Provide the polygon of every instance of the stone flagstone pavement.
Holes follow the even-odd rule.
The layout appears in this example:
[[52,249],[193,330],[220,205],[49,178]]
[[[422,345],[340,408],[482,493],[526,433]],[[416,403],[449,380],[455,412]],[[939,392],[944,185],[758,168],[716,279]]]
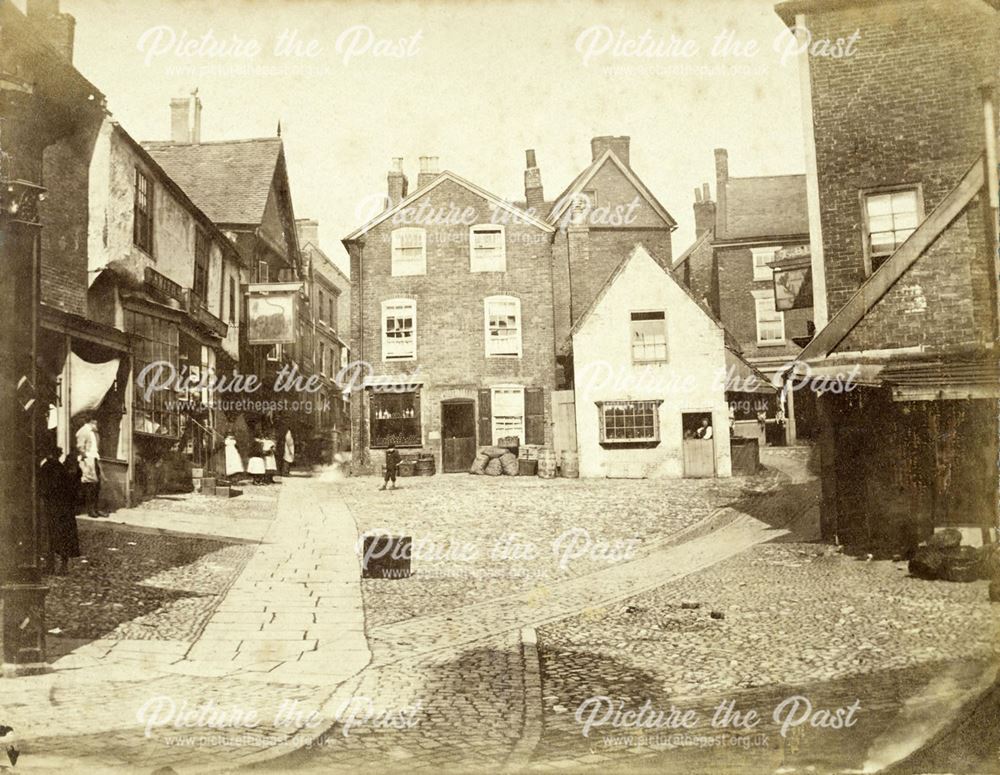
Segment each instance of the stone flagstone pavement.
[[[355,553],[356,526],[332,484],[293,476],[282,483],[277,513],[255,553],[195,642],[169,641],[95,640],[53,663],[53,673],[3,681],[0,720],[13,729],[21,755],[18,770],[42,772],[64,767],[99,772],[166,765],[187,771],[219,768],[234,762],[252,763],[299,747],[321,731],[307,724],[309,713],[330,717],[345,698],[350,697],[370,656],[364,632],[359,560]],[[252,730],[176,728],[169,724],[146,731],[137,714],[155,697],[169,698],[147,707],[147,719],[153,707],[182,709],[213,704],[216,708],[254,710],[262,722]],[[211,733],[195,745],[190,740]]]

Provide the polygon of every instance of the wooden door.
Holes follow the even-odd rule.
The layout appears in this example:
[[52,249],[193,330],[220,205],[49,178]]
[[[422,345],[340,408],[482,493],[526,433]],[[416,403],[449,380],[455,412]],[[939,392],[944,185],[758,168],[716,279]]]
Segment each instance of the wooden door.
[[682,442],[683,452],[684,476],[693,478],[700,477],[713,477],[715,473],[714,439],[684,439]]
[[476,436],[474,402],[469,399],[443,401],[441,405],[442,469],[443,473],[468,471],[476,455]]
[[577,444],[575,419],[575,394],[573,390],[566,390],[562,391],[551,391],[551,402],[553,422],[553,446],[558,458],[563,451],[577,452]]

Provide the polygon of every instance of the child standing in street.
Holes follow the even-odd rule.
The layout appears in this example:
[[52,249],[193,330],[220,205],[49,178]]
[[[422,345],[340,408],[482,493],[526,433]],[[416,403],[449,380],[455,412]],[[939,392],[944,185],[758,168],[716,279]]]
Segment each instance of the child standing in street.
[[384,482],[380,490],[385,490],[390,481],[392,484],[391,489],[396,489],[396,473],[397,467],[400,461],[400,454],[393,444],[386,450],[385,461],[385,475]]

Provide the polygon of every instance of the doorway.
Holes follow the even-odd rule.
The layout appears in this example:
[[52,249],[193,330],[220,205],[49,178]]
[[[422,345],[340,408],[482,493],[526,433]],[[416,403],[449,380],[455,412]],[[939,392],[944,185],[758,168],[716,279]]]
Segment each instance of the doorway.
[[712,414],[708,412],[688,412],[682,414],[682,432],[683,470],[684,476],[694,478],[715,476],[715,455],[714,428],[712,424]]
[[468,471],[476,455],[476,428],[474,402],[470,399],[452,399],[441,402],[442,469],[443,473]]

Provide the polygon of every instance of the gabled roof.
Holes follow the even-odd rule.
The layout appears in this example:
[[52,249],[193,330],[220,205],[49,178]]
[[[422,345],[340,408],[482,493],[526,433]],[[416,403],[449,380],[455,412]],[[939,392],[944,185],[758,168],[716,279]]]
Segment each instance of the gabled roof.
[[708,307],[694,296],[690,289],[676,279],[668,269],[662,267],[648,252],[640,242],[629,254],[624,257],[610,274],[601,287],[591,303],[575,322],[560,347],[562,352],[568,352],[571,348],[572,339],[595,310],[626,267],[640,251],[663,270],[665,276],[679,288],[721,329],[726,332],[725,328]]
[[345,243],[354,241],[379,224],[390,218],[444,182],[450,181],[485,199],[513,216],[520,221],[534,226],[546,232],[553,232],[554,228],[547,223],[519,209],[510,203],[463,178],[448,170],[441,173],[426,185],[416,190],[396,205],[384,211],[341,240]]
[[168,142],[143,142],[142,145],[165,170],[217,224],[261,224],[273,182],[276,168],[282,155],[282,141],[280,137],[183,144]]
[[979,193],[984,184],[984,163],[981,155],[955,187],[919,225],[916,229],[876,271],[872,273],[849,300],[830,319],[826,325],[799,354],[798,360],[803,361],[822,359],[830,355],[881,298],[892,288],[905,272],[935,241]]
[[675,269],[679,267],[691,257],[694,253],[698,249],[707,242],[710,242],[713,236],[711,230],[706,230],[674,261],[672,267]]
[[546,219],[550,223],[554,223],[565,211],[579,194],[585,190],[587,186],[603,165],[609,161],[616,165],[652,208],[672,229],[676,227],[677,223],[650,191],[627,165],[622,162],[612,150],[608,149],[579,174],[574,180],[556,199]]
[[719,220],[716,231],[716,241],[736,240],[758,237],[808,236],[809,230],[805,174],[788,175],[732,178],[726,179],[725,204],[718,214]]

